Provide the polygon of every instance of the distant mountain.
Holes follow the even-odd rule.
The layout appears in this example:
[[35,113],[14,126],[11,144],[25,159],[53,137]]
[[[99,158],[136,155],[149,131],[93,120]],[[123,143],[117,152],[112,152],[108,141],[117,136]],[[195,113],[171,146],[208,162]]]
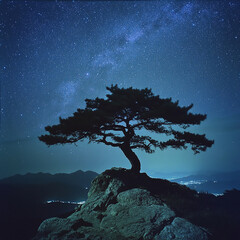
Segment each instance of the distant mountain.
[[[30,173],[23,175],[16,175],[6,178],[0,180],[0,229],[0,239],[9,240],[22,239],[26,240],[32,238],[42,220],[50,217],[59,216],[70,212],[74,210],[77,205],[69,203],[64,204],[60,203],[54,203],[48,204],[47,201],[52,200],[56,200],[78,202],[86,200],[88,191],[92,180],[99,174],[89,171],[84,172],[80,170],[70,174],[59,173],[59,174],[38,173],[34,174]],[[18,228],[12,231],[13,227],[14,226]]]
[[19,192],[20,197],[25,199],[26,198],[34,199],[36,201],[41,202],[49,200],[58,200],[81,201],[86,199],[89,186],[90,186],[91,182],[98,174],[94,172],[90,171],[85,172],[80,170],[70,174],[61,173],[57,174],[39,173],[34,174],[30,173],[23,175],[19,175],[19,174],[0,180],[0,191],[8,195],[8,198],[13,198],[12,193],[16,198]]
[[187,177],[179,178],[171,181],[186,185],[191,188],[196,190],[200,192],[207,192],[217,194],[215,193],[220,194],[224,192],[226,190],[236,189],[240,189],[240,171],[236,171],[232,172],[214,173],[203,174],[191,175]]
[[63,173],[53,174],[45,173],[39,172],[41,173],[28,173],[24,175],[17,174],[13,176],[2,179],[0,179],[0,183],[9,184],[38,184],[36,185],[43,184],[56,183],[73,184],[77,184],[77,185],[82,187],[89,186],[93,178],[94,178],[98,175],[97,173],[92,171],[88,171],[84,172],[84,171],[79,170],[77,171],[69,174]]

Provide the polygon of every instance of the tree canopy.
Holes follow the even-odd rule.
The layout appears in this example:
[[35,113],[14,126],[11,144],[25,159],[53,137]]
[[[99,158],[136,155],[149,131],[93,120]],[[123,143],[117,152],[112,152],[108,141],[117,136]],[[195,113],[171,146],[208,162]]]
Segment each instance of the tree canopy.
[[[162,150],[168,147],[179,149],[186,149],[190,146],[195,154],[205,151],[209,146],[210,148],[215,141],[206,139],[205,134],[197,134],[186,131],[184,131],[192,125],[198,125],[207,118],[206,114],[195,114],[188,112],[194,105],[180,107],[178,101],[174,102],[171,98],[161,98],[157,95],[153,94],[151,89],[120,88],[116,85],[106,88],[110,93],[106,95],[106,98],[86,99],[86,105],[85,109],[78,109],[73,115],[64,119],[59,117],[59,124],[45,127],[45,129],[49,134],[40,136],[39,139],[49,145],[73,143],[86,139],[90,142],[102,143],[114,147],[118,147],[121,149],[132,165],[132,170],[136,172],[140,172],[140,161],[132,149],[141,149],[148,153],[153,153],[157,147]],[[148,135],[140,135],[143,131],[138,130],[146,130],[154,133],[166,135],[168,140],[160,141]]]

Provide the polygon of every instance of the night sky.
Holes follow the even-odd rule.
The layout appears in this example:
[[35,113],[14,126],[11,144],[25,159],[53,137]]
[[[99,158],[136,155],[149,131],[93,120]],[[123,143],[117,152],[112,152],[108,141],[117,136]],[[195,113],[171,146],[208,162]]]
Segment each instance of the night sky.
[[58,118],[70,116],[78,107],[85,107],[84,98],[105,97],[106,87],[117,83],[120,87],[149,88],[161,97],[171,97],[174,101],[179,100],[180,106],[194,104],[192,112],[207,114],[207,119],[200,125],[188,129],[200,133],[206,133],[207,138],[215,140],[215,144],[205,152],[195,155],[189,150],[158,150],[153,154],[136,151],[142,163],[142,170],[153,176],[157,172],[161,173],[240,170],[240,35],[240,3],[236,1],[153,1],[139,2],[127,1],[123,2],[47,1],[1,1],[0,2],[0,79],[1,83],[0,96],[1,103],[0,110],[0,178],[18,173],[37,172],[72,172],[80,169],[100,172],[113,166],[131,167],[121,150],[100,144],[81,142],[77,146],[69,145],[48,147],[38,140],[38,136],[45,133],[44,126],[58,123]]

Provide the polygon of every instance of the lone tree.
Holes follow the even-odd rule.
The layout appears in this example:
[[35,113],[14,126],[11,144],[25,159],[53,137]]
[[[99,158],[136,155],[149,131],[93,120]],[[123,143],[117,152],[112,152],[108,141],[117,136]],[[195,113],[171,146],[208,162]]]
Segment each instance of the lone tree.
[[[116,84],[106,88],[111,93],[105,96],[108,98],[86,99],[86,108],[77,110],[72,116],[65,119],[59,118],[60,123],[56,125],[44,127],[50,134],[41,136],[38,138],[49,146],[57,144],[74,143],[86,139],[90,142],[102,143],[114,147],[119,147],[123,152],[130,162],[132,166],[131,170],[135,172],[140,172],[141,165],[139,159],[132,149],[141,149],[148,153],[153,153],[156,148],[164,149],[170,147],[177,149],[186,149],[189,145],[195,154],[207,150],[207,147],[211,147],[214,141],[208,139],[203,135],[191,133],[185,130],[191,125],[199,125],[202,121],[206,119],[206,115],[189,113],[194,104],[184,107],[180,107],[177,102],[173,102],[171,98],[162,99],[157,95],[156,97],[150,89],[119,88]],[[163,134],[167,136],[167,140],[163,141],[159,141],[147,135],[138,135],[137,130],[141,134],[145,134],[146,130],[159,134]]]

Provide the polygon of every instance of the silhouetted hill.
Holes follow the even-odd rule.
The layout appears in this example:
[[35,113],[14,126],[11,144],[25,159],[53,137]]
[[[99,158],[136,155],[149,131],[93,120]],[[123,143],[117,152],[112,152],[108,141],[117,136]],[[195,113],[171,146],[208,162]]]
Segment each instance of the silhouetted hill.
[[175,182],[186,185],[191,188],[200,192],[221,193],[222,193],[226,190],[229,190],[234,188],[239,189],[240,189],[240,171],[233,171],[235,172],[216,173],[202,174],[192,175],[185,177],[172,180],[174,182]]
[[94,177],[95,178],[98,174],[94,172],[90,171],[86,171],[86,172],[79,170],[77,171],[69,174],[63,173],[53,174],[45,173],[39,172],[41,173],[28,173],[24,175],[19,174],[6,178],[0,180],[0,183],[9,184],[44,184],[57,183],[72,184],[76,184],[79,186],[84,187],[89,186],[89,185]]
[[[23,175],[17,175],[0,180],[0,192],[1,196],[0,201],[0,239],[8,240],[22,239],[26,240],[31,238],[36,231],[38,226],[44,219],[55,216],[59,216],[73,211],[77,204],[67,203],[55,203],[47,204],[46,201],[51,200],[71,201],[76,202],[87,200],[88,187],[89,189],[91,182],[98,174],[91,171],[84,172],[80,170],[70,174],[56,174],[40,173],[34,174],[30,173]],[[15,231],[11,230],[13,226],[15,226]]]

